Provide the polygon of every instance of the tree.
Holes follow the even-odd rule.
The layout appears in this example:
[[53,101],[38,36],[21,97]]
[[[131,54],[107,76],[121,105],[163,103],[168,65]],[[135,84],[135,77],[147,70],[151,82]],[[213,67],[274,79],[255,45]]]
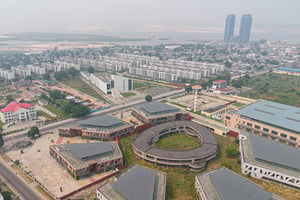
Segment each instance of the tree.
[[68,76],[67,72],[63,71],[59,71],[61,72],[57,72],[54,74],[54,78],[55,76],[56,80],[61,81],[63,81],[67,79],[68,77]]
[[232,66],[232,64],[230,62],[226,61],[225,64],[226,69],[227,68],[231,68]]
[[32,76],[28,75],[30,76],[27,76],[26,75],[25,80],[31,80],[32,81],[33,80]]
[[45,73],[47,74],[44,74],[43,79],[48,80],[52,79],[51,78],[49,73]]
[[0,134],[0,146],[1,148],[4,144],[4,142],[2,134]]
[[64,99],[65,98],[65,94],[64,94],[58,90],[53,90],[55,91],[50,91],[49,93],[50,97],[54,99],[55,100],[60,99]]
[[185,92],[188,93],[192,92],[193,90],[191,86],[187,86],[186,88],[185,86]]
[[36,126],[32,127],[31,128],[27,133],[27,136],[33,139],[37,136],[39,137],[40,135],[39,128]]
[[152,100],[152,96],[151,95],[147,95],[145,98],[145,99],[147,102],[151,102]]
[[80,75],[79,74],[79,70],[78,70],[73,67],[71,67],[68,71],[69,74],[73,77]]
[[90,74],[95,72],[95,69],[92,67],[90,67],[89,66],[88,71]]
[[230,147],[226,149],[226,153],[229,158],[237,158],[235,157],[239,156],[240,152],[235,148],[234,147]]
[[12,96],[12,95],[8,95],[6,96],[7,104],[15,100],[14,99]]

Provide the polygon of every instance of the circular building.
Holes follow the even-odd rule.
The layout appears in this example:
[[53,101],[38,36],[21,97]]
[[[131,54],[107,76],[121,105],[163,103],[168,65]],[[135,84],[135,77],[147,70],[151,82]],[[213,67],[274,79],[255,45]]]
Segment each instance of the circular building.
[[[189,121],[175,121],[154,126],[142,132],[136,139],[133,143],[133,149],[136,155],[137,156],[143,159],[151,162],[169,166],[187,166],[195,170],[203,169],[206,165],[206,162],[212,159],[216,156],[217,152],[217,143],[216,139],[209,129],[199,124]],[[189,150],[177,151],[165,150],[157,148],[155,144],[161,137],[175,133],[181,133],[186,134],[192,137],[197,137],[201,141],[202,145],[198,148],[193,149]]]

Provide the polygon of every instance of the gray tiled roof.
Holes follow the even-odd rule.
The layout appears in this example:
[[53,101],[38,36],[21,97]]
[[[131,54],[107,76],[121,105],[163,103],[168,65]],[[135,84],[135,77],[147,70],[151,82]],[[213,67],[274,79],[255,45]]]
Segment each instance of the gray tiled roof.
[[85,143],[69,144],[65,144],[65,145],[69,150],[71,152],[76,156],[81,159],[85,159],[91,157],[103,154],[111,153],[113,152],[113,148],[109,142],[97,142],[93,143]]
[[251,104],[247,106],[236,112],[240,115],[275,126],[290,130],[296,132],[300,134],[300,108],[283,104],[273,102],[271,101],[263,100]]
[[249,137],[252,148],[252,151],[254,155],[254,158],[257,160],[268,162],[272,164],[275,164],[295,169],[300,170],[300,150],[282,143],[276,142],[263,137],[252,134],[249,134]]
[[112,184],[115,189],[126,199],[131,200],[153,200],[154,198],[155,191],[156,177],[156,171],[142,167],[138,166],[134,166],[131,168],[119,177],[117,181]]
[[242,177],[231,171],[225,168],[220,168],[220,169],[213,171],[208,174],[213,185],[221,200],[243,200],[241,199],[250,200],[271,200],[273,196],[272,193],[267,192],[255,184]]
[[119,119],[106,114],[104,115],[98,116],[85,120],[81,122],[81,126],[89,126],[106,127],[115,126],[124,124],[124,122],[123,121]]

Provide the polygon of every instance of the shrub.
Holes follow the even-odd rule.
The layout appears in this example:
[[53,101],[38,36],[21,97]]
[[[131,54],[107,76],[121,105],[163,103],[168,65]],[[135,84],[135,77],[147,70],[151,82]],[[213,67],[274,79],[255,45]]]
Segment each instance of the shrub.
[[238,157],[240,153],[237,149],[233,147],[230,147],[226,149],[226,153],[229,158],[234,158]]

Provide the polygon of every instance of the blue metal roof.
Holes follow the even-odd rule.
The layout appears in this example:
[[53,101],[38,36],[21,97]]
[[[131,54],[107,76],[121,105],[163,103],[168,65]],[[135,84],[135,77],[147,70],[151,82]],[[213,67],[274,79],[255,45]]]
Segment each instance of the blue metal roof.
[[286,129],[296,133],[300,134],[300,108],[270,101],[265,100],[261,100],[261,101],[256,102],[249,105],[236,112],[238,114],[246,117],[258,121],[278,127]]
[[295,72],[300,73],[300,69],[290,68],[282,67],[278,67],[277,70],[286,71]]

